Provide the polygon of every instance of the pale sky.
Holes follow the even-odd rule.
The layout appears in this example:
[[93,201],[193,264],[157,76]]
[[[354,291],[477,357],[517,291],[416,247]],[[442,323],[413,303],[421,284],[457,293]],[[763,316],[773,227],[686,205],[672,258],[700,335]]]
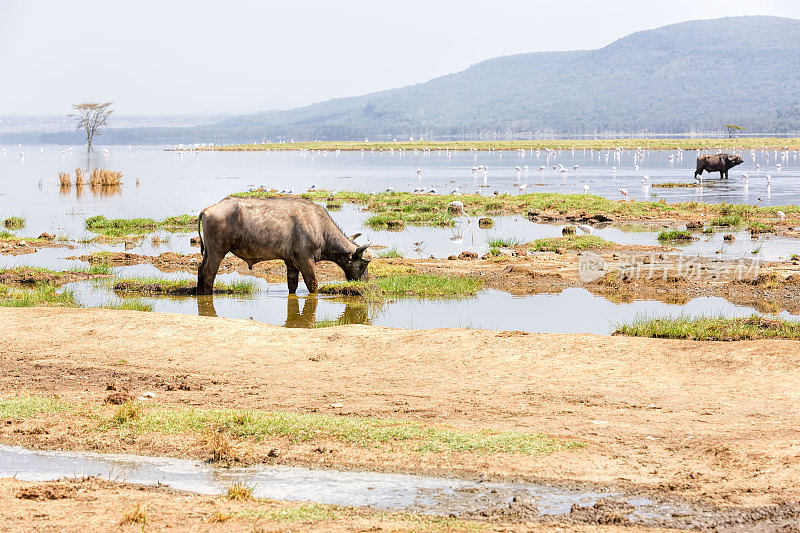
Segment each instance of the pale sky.
[[800,0],[664,0],[548,0],[490,1],[468,0],[348,0],[258,1],[88,0],[72,1],[0,0],[0,114],[67,114],[72,104],[85,101],[113,101],[118,114],[242,113],[299,106],[341,96],[350,96],[427,81],[434,77],[462,70],[488,58],[524,52],[599,48],[630,33],[686,20],[741,15],[773,15],[800,19]]

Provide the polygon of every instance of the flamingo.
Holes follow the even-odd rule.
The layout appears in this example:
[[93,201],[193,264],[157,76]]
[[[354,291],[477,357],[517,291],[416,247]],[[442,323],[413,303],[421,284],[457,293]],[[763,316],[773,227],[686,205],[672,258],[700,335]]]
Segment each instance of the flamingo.
[[573,166],[573,170],[575,171],[579,170],[579,164],[578,166],[577,164]]
[[584,185],[583,188],[584,194],[589,194],[589,191],[590,189],[588,185]]
[[777,165],[776,163],[776,167],[777,171],[781,171],[782,170],[782,166],[779,162]]
[[529,185],[529,184],[525,183],[527,184],[522,184],[518,186],[519,193],[522,194]]
[[622,196],[623,200],[627,202],[630,202],[631,200],[626,189],[622,188],[620,188],[619,191]]
[[545,170],[546,167],[544,166],[539,166],[537,170],[537,171],[541,172]]
[[786,214],[782,211],[777,211],[776,214],[777,218],[782,221],[785,221],[787,218]]
[[423,173],[423,169],[421,168],[416,170],[416,173],[418,177],[418,179],[421,179]]

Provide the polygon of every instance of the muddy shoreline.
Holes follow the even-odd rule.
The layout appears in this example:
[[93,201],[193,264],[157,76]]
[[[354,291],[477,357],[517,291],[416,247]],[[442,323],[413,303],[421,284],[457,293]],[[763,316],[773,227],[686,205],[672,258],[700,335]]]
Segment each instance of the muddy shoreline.
[[[620,248],[603,251],[526,254],[522,257],[504,256],[487,259],[376,259],[374,268],[399,266],[411,268],[420,273],[432,273],[446,276],[469,277],[481,280],[484,287],[520,295],[557,293],[569,288],[582,288],[616,302],[628,302],[636,300],[656,300],[668,303],[684,304],[693,298],[704,296],[724,298],[734,304],[751,307],[766,313],[785,311],[798,315],[800,310],[800,262],[755,262],[748,260],[729,260],[710,258],[687,258],[670,252],[670,248],[646,247]],[[199,253],[184,255],[168,252],[153,256],[122,252],[100,256],[82,255],[68,258],[114,266],[150,264],[163,272],[183,272],[195,274],[202,258]],[[285,266],[282,261],[266,261],[255,265],[251,271],[241,259],[230,256],[223,260],[219,272],[251,275],[275,283],[285,282]],[[341,269],[329,262],[319,262],[316,273],[321,282],[344,281]],[[579,269],[589,256],[600,261],[603,269],[594,280],[582,280]]]

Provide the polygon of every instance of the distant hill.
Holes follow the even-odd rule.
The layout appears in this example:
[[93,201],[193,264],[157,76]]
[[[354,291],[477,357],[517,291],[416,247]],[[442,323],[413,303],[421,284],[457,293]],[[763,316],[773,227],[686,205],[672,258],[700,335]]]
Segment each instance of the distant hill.
[[597,50],[527,53],[490,59],[457,73],[436,78],[425,83],[349,98],[340,98],[300,108],[238,116],[201,128],[109,131],[109,137],[128,143],[127,135],[164,141],[224,140],[249,142],[256,139],[332,140],[420,136],[443,136],[525,132],[536,134],[588,134],[604,132],[680,132],[717,130],[728,121],[747,126],[746,134],[759,131],[784,132],[800,130],[800,20],[775,17],[753,16],[691,21],[634,33]]

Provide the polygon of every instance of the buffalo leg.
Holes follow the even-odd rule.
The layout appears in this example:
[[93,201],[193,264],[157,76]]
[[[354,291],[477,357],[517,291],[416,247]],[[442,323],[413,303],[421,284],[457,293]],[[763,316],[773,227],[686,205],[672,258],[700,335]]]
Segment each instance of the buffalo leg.
[[299,270],[292,264],[285,262],[287,270],[287,282],[288,286],[289,294],[295,294],[299,283]]
[[198,272],[198,279],[197,294],[212,294],[215,279],[221,262],[225,255],[225,252],[220,252],[207,247]]
[[311,293],[317,293],[317,282],[314,265],[313,261],[303,261],[299,266],[302,273],[304,282],[310,294]]

